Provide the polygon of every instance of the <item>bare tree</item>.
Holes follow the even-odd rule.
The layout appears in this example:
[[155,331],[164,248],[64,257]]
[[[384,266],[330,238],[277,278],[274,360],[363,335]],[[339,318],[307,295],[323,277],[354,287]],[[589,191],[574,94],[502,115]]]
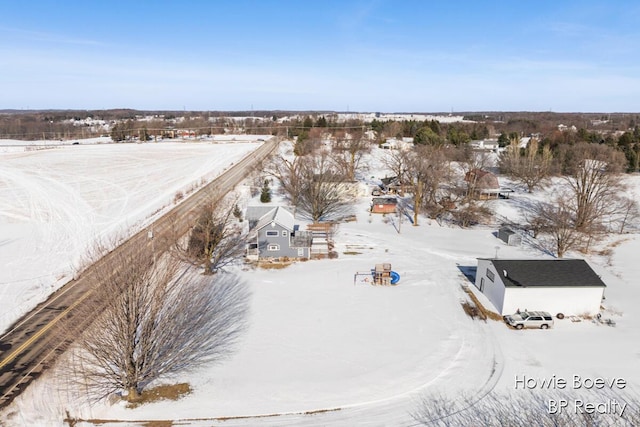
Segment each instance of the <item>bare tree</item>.
[[627,226],[631,223],[635,222],[640,216],[640,210],[637,203],[634,199],[626,197],[618,197],[615,201],[616,206],[615,208],[614,223],[618,223],[618,233],[623,234]]
[[474,203],[470,202],[454,210],[451,210],[451,217],[453,222],[463,228],[465,228],[485,222],[486,223],[493,215],[493,211],[483,204]]
[[605,145],[595,144],[577,144],[564,152],[565,169],[568,174],[566,180],[571,190],[571,196],[574,201],[575,217],[575,228],[584,232],[597,228],[607,217],[615,213],[615,204],[611,202],[617,195],[622,193],[625,187],[622,182],[620,173],[625,166],[624,155]]
[[491,164],[491,160],[489,154],[484,151],[480,152],[472,150],[468,145],[465,145],[452,154],[454,159],[457,160],[463,175],[466,179],[465,185],[461,187],[460,192],[464,194],[464,198],[468,201],[471,201],[475,197],[478,186],[478,178],[482,175],[476,172],[486,170]]
[[409,181],[412,185],[411,190],[413,194],[414,214],[414,225],[418,225],[418,217],[422,206],[431,211],[438,205],[441,200],[442,187],[443,181],[448,174],[449,168],[449,163],[442,147],[438,146],[425,145],[415,146],[412,151],[406,153],[406,169],[405,173]]
[[384,123],[382,132],[384,138],[396,138],[402,136],[402,124],[396,121],[388,121]]
[[173,236],[173,252],[180,260],[191,264],[204,267],[204,275],[213,274],[225,267],[235,263],[243,256],[247,237],[234,214],[235,203],[220,206],[220,202],[209,202],[203,205],[191,230],[185,238],[178,236]]
[[121,254],[96,267],[94,292],[79,308],[85,315],[96,318],[91,327],[77,340],[71,359],[76,378],[86,388],[92,399],[99,400],[113,393],[124,393],[129,401],[135,401],[151,382],[160,378],[168,378],[211,362],[218,361],[229,355],[246,324],[249,296],[247,288],[232,275],[203,276],[191,268],[181,272],[182,265],[172,256],[163,256],[158,258],[147,248]]
[[569,250],[579,248],[587,252],[591,244],[605,233],[609,224],[619,224],[619,230],[623,230],[629,219],[634,217],[635,201],[626,201],[621,195],[625,190],[620,173],[624,167],[624,158],[622,154],[605,145],[584,143],[560,149],[558,158],[563,170],[567,187],[552,204],[537,204],[529,223],[535,230],[552,236],[555,243],[555,251],[560,258]]
[[266,172],[277,179],[280,184],[280,189],[291,205],[296,207],[299,203],[299,199],[303,191],[302,170],[303,157],[297,156],[290,160],[280,155],[273,158],[268,167]]
[[314,221],[333,219],[346,214],[349,210],[353,198],[350,193],[344,178],[335,167],[331,157],[325,152],[321,152],[314,155],[305,156],[302,160],[300,171],[301,186],[302,190],[298,200],[298,209]]
[[506,151],[501,154],[499,161],[499,165],[502,171],[518,181],[526,185],[529,194],[537,187],[541,186],[551,173],[552,161],[552,154],[548,146],[543,147],[540,152],[538,142],[535,138],[531,139],[523,151],[519,146],[519,138],[513,138]]
[[333,158],[340,173],[345,176],[347,180],[355,181],[355,176],[360,167],[361,161],[365,153],[370,152],[370,143],[364,137],[363,132],[353,132],[341,138],[337,139],[333,149]]
[[553,203],[541,202],[534,206],[532,215],[529,221],[532,227],[535,227],[537,233],[547,234],[553,238],[556,254],[561,259],[567,251],[580,247],[585,241],[585,234],[576,228],[576,221],[574,209],[569,204],[565,196],[561,195]]
[[[409,167],[408,163],[410,155],[408,150],[398,149],[394,149],[392,150],[388,150],[388,153],[382,158],[382,162],[397,178],[402,185],[408,180],[407,174]],[[402,193],[404,190],[402,188]]]

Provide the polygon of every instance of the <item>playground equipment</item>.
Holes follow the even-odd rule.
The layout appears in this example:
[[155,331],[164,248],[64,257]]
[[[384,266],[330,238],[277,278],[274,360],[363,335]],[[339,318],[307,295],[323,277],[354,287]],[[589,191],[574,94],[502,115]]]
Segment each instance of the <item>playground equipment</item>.
[[391,271],[390,273],[391,277],[390,284],[393,285],[397,284],[398,283],[400,279],[400,275],[396,272],[395,271]]
[[374,269],[373,269],[368,272],[356,272],[354,276],[354,286],[359,275],[360,276],[365,276],[363,282],[378,285],[384,285],[386,286],[399,284],[400,276],[397,272],[391,270],[391,263],[382,263],[380,264],[376,264]]

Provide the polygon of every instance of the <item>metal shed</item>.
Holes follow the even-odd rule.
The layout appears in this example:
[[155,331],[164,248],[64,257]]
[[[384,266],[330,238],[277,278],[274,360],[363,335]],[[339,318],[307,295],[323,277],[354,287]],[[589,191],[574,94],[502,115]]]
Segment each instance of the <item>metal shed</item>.
[[521,245],[522,239],[521,235],[520,235],[510,228],[508,227],[503,227],[498,230],[497,237],[506,243],[510,246],[517,246]]

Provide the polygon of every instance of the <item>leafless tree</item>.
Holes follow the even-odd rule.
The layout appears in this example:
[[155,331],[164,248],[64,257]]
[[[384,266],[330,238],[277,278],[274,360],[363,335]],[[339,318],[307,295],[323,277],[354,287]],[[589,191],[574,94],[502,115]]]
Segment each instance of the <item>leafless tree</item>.
[[293,206],[297,206],[303,190],[302,169],[302,165],[304,161],[302,156],[296,156],[289,160],[284,156],[280,155],[274,157],[267,168],[266,173],[277,179],[280,185],[280,189],[289,202]]
[[234,214],[235,203],[209,202],[202,206],[193,226],[186,237],[178,236],[172,236],[173,246],[173,254],[182,261],[195,265],[204,267],[204,275],[213,274],[225,267],[235,263],[243,256],[247,237]]
[[370,151],[370,143],[364,137],[363,132],[353,132],[346,135],[342,138],[337,139],[333,147],[333,152],[332,156],[340,173],[345,176],[347,180],[355,181],[355,176],[360,167],[363,156]]
[[568,250],[576,249],[585,243],[585,234],[576,228],[576,221],[575,212],[571,205],[567,202],[566,196],[560,194],[552,203],[540,202],[534,205],[533,211],[529,220],[531,226],[535,228],[537,233],[545,234],[551,236],[553,240],[556,254],[561,259]]
[[412,151],[406,152],[406,169],[405,174],[411,184],[411,190],[413,194],[414,216],[414,225],[418,225],[418,219],[421,207],[424,207],[432,212],[437,209],[443,197],[442,191],[443,181],[448,175],[449,171],[449,163],[443,147],[439,146],[425,145],[415,146]]
[[536,205],[529,222],[535,233],[550,235],[553,239],[557,257],[563,257],[566,252],[574,248],[588,251],[592,243],[602,236],[612,224],[617,224],[616,231],[622,232],[630,219],[637,215],[637,206],[634,200],[623,197],[625,187],[620,174],[624,167],[624,157],[610,147],[598,144],[576,144],[575,146],[561,148],[558,157],[565,175],[566,189],[560,192],[553,203],[540,203]]
[[96,319],[75,343],[70,360],[75,373],[74,378],[85,387],[91,398],[98,400],[114,393],[123,393],[130,402],[138,399],[141,393],[152,381],[162,378],[170,378],[178,374],[224,358],[231,353],[246,324],[249,296],[248,289],[233,276],[222,273],[215,276],[203,276],[188,265],[186,269],[175,257],[167,256],[158,257],[149,250],[141,247],[140,250],[121,253],[96,267],[94,293],[79,306],[82,314]]
[[449,211],[453,222],[463,228],[465,228],[482,223],[486,223],[493,215],[493,211],[489,209],[485,204],[470,202],[454,210]]
[[407,173],[409,168],[409,159],[410,155],[408,150],[398,149],[393,149],[388,151],[382,159],[382,163],[396,176],[400,183],[404,183],[408,181]]
[[313,155],[308,155],[301,159],[300,171],[301,191],[298,201],[298,207],[300,211],[314,221],[335,219],[348,213],[353,199],[348,187],[350,183],[346,182],[345,177],[339,173],[329,154],[325,152],[320,152]]
[[402,137],[402,124],[396,121],[389,121],[384,124],[383,129],[383,134],[384,138],[397,138],[398,136]]
[[459,192],[464,194],[464,197],[468,202],[474,199],[478,185],[477,179],[480,175],[475,171],[484,170],[491,166],[491,160],[489,154],[483,151],[479,152],[475,151],[466,145],[456,150],[451,152],[452,158],[456,160],[461,170],[462,175],[467,178],[471,176],[471,179],[467,179],[463,186],[461,185]]
[[631,198],[620,196],[614,201],[616,205],[614,218],[614,223],[618,224],[618,231],[620,234],[624,233],[628,225],[637,221],[640,217],[640,211],[637,201]]
[[595,144],[578,144],[567,149],[563,156],[565,161],[565,169],[568,174],[566,180],[571,190],[571,197],[574,201],[575,217],[575,228],[586,233],[598,227],[607,217],[615,213],[615,204],[611,201],[624,191],[624,187],[620,174],[625,164],[624,155],[605,145]]
[[551,173],[552,163],[552,155],[550,150],[546,145],[540,152],[538,142],[535,138],[531,139],[523,151],[519,146],[519,138],[513,138],[506,151],[501,154],[499,161],[499,165],[503,173],[507,174],[516,180],[526,185],[530,194],[537,187],[541,186]]

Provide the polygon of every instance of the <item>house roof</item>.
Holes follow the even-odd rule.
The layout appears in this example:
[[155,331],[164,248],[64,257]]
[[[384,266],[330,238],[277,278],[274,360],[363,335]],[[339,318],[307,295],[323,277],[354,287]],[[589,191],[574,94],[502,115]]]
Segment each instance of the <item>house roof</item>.
[[386,177],[381,179],[381,182],[385,185],[387,186],[392,185],[399,185],[399,182],[398,177],[394,176],[390,177]]
[[294,227],[294,217],[292,213],[282,207],[275,207],[265,214],[259,219],[255,228],[258,230],[272,223],[272,222],[276,223],[290,231],[293,231]]
[[493,264],[506,287],[606,287],[606,285],[584,260],[578,259],[532,260],[487,259]]
[[393,197],[373,197],[371,202],[375,205],[396,205],[398,201],[397,202],[397,198]]
[[245,216],[248,221],[252,221],[256,222],[262,218],[266,214],[270,212],[275,209],[278,205],[269,205],[259,204],[261,205],[247,206]]

